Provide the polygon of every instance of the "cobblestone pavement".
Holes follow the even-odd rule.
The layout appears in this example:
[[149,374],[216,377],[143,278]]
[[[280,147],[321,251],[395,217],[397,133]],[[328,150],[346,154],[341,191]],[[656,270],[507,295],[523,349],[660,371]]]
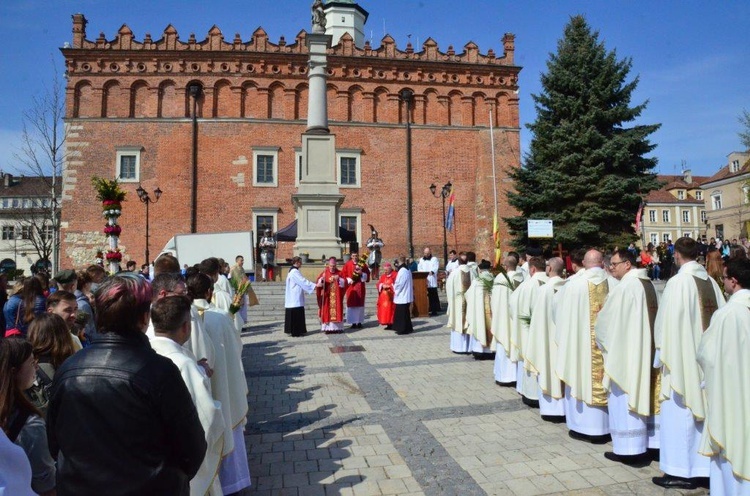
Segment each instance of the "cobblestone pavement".
[[[644,468],[632,468],[606,460],[603,455],[612,445],[593,445],[569,439],[565,425],[542,422],[537,411],[524,407],[515,391],[494,385],[491,361],[479,361],[449,352],[449,331],[444,327],[445,317],[415,319],[415,333],[403,337],[382,329],[371,316],[363,328],[336,335],[324,335],[308,320],[309,333],[300,339],[284,335],[282,323],[252,328],[243,334],[245,370],[248,378],[250,413],[246,433],[253,488],[244,494],[267,495],[448,495],[627,494],[707,494],[705,490],[686,492],[664,490],[652,484],[650,478],[660,474],[657,461]],[[333,354],[331,347],[361,345],[365,350]]]

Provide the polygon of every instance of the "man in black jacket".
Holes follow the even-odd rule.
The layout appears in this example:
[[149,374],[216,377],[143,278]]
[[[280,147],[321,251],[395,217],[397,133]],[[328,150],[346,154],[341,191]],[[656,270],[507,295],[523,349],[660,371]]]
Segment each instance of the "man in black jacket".
[[206,452],[205,438],[194,404],[177,368],[170,360],[155,353],[144,333],[148,325],[151,291],[149,282],[135,274],[123,273],[105,280],[96,293],[97,327],[101,335],[92,345],[69,358],[55,373],[47,421],[50,452],[58,461],[58,495],[189,495],[189,482],[201,464]]

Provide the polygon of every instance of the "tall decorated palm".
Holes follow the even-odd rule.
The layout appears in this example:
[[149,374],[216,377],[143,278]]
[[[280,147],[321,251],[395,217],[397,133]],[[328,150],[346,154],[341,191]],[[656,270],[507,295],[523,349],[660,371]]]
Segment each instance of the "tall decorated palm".
[[125,201],[126,194],[120,187],[117,180],[112,180],[104,179],[94,176],[92,179],[92,183],[97,193],[97,199],[102,202],[102,207],[103,217],[107,220],[104,229],[104,233],[107,237],[109,246],[104,258],[109,263],[109,271],[112,275],[119,271],[119,265],[122,259],[122,254],[118,246],[121,229],[117,222],[122,212],[122,202]]
[[517,246],[527,246],[527,219],[552,219],[554,224],[554,244],[561,243],[567,248],[588,246],[611,247],[616,245],[625,246],[637,237],[632,225],[643,195],[659,187],[654,171],[658,160],[645,156],[656,147],[647,138],[661,126],[632,124],[642,114],[647,102],[631,107],[631,98],[639,79],[628,80],[632,63],[629,58],[618,60],[614,51],[608,52],[582,16],[574,16],[565,28],[563,37],[558,43],[557,53],[551,54],[547,64],[548,73],[541,75],[542,93],[533,96],[537,113],[535,121],[527,126],[534,134],[521,168],[511,171],[516,190],[508,194],[510,204],[518,210],[519,215],[505,219]]

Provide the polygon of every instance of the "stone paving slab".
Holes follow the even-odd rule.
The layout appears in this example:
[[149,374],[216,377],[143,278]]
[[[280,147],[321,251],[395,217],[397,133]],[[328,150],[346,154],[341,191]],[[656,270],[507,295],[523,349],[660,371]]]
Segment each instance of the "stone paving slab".
[[[449,331],[444,328],[445,316],[415,320],[415,334],[399,337],[368,320],[364,328],[329,336],[308,325],[309,335],[298,339],[285,335],[280,324],[252,327],[243,334],[245,370],[248,378],[250,411],[246,436],[253,487],[242,494],[273,495],[528,495],[545,494],[640,495],[707,494],[706,490],[689,491],[664,490],[652,484],[650,478],[660,474],[657,462],[638,470],[606,460],[603,455],[612,445],[593,445],[570,439],[564,425],[542,422],[537,411],[524,407],[514,390],[494,385],[491,363],[449,353]],[[365,352],[333,354],[330,347],[363,345]]]

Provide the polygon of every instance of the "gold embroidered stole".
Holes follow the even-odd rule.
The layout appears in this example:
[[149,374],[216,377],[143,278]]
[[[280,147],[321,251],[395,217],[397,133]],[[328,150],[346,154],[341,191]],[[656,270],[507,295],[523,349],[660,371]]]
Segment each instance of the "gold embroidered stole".
[[702,329],[704,332],[709,327],[711,318],[713,314],[718,308],[718,304],[716,297],[710,278],[704,280],[695,276],[693,276],[695,282],[698,290],[700,310],[701,311]]
[[591,379],[592,389],[592,401],[590,406],[607,406],[607,393],[602,384],[604,373],[603,356],[600,350],[596,344],[595,325],[597,315],[603,306],[607,296],[609,288],[608,282],[606,280],[598,285],[589,282],[589,306],[590,312],[589,316],[590,328],[591,358],[591,367],[592,375]]
[[486,343],[489,345],[492,341],[493,337],[493,333],[491,327],[492,320],[491,301],[491,293],[485,289],[483,292],[484,314],[486,334]]
[[[655,352],[654,330],[655,320],[658,308],[658,302],[655,288],[651,282],[640,278],[645,294],[649,321],[651,341],[651,347],[650,364],[653,364]],[[654,368],[649,365],[651,373],[650,382],[650,400],[649,415],[655,415],[660,413],[660,401],[659,401],[661,385],[661,368]]]
[[337,301],[338,281],[334,280],[334,276],[340,274],[338,272],[334,274],[329,272],[330,276],[327,282],[329,286],[328,289],[329,316],[330,322],[338,322],[343,320],[341,316],[337,312]]
[[462,333],[466,334],[466,326],[467,304],[465,296],[471,285],[471,276],[469,271],[460,271],[460,278],[462,297],[462,320],[461,327]]

